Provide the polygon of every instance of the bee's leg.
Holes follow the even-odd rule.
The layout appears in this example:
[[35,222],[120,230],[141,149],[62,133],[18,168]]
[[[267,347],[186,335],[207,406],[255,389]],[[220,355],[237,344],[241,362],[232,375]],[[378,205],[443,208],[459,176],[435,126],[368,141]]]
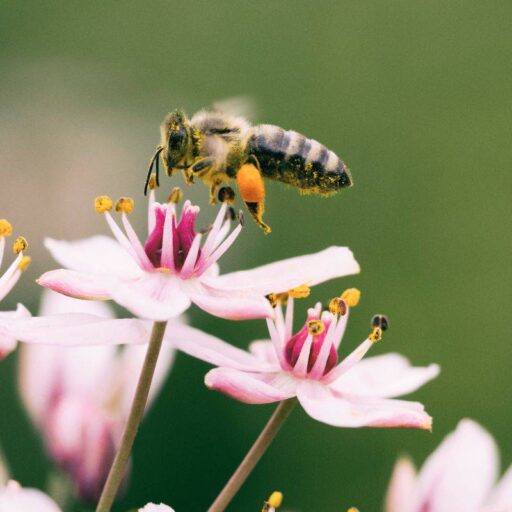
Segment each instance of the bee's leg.
[[259,169],[252,163],[246,163],[241,166],[236,175],[236,180],[240,194],[256,224],[267,234],[271,232],[271,229],[263,220],[265,193],[265,188],[263,178]]
[[223,182],[223,180],[219,177],[215,177],[215,174],[212,178],[210,186],[209,199],[209,203],[212,204],[216,204],[217,202],[217,192],[219,187]]
[[194,184],[194,176],[192,171],[190,167],[182,169],[182,173],[185,181],[187,185],[191,185]]

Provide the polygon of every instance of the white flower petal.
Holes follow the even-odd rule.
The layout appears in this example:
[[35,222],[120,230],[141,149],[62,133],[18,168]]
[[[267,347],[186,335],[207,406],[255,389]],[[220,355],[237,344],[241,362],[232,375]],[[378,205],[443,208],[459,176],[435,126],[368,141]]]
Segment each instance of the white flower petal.
[[12,336],[5,332],[2,333],[2,329],[1,324],[2,320],[6,320],[10,319],[30,317],[30,313],[22,304],[18,304],[16,311],[0,312],[0,361],[3,359],[16,348],[17,344],[16,338]]
[[486,502],[487,497],[497,477],[498,465],[498,457],[497,448],[493,439],[483,428],[473,421],[465,419],[461,421],[454,432],[448,435],[437,449],[427,460],[419,474],[417,486],[414,512],[424,510],[427,505],[429,512],[452,512],[456,511],[473,512],[478,512]]
[[152,503],[148,503],[144,508],[140,509],[139,508],[139,512],[174,512],[174,509],[166,505],[162,504],[157,505]]
[[124,279],[113,283],[108,287],[111,298],[139,317],[159,321],[165,321],[180,315],[190,306],[191,302],[188,296],[183,291],[180,279],[175,276],[158,272],[146,273],[135,279]]
[[218,338],[191,327],[182,325],[178,326],[170,325],[167,329],[165,339],[169,341],[174,347],[191,356],[215,365],[234,369],[250,371],[272,370],[277,371],[280,367],[276,364],[270,364],[261,360],[245,350],[240,349]]
[[354,395],[387,398],[404,395],[414,391],[439,374],[439,366],[434,364],[427,367],[412,367],[407,359],[399,354],[393,353],[364,359],[332,383],[330,387],[340,392]]
[[412,512],[411,505],[413,504],[416,476],[416,471],[411,461],[406,458],[400,458],[397,462],[393,471],[385,502],[385,512]]
[[4,512],[62,512],[56,503],[45,494],[37,489],[23,488],[14,483],[10,483],[7,487],[0,489],[0,511]]
[[211,286],[228,290],[236,290],[248,294],[260,294],[265,295],[273,292],[277,293],[284,292],[303,284],[311,286],[339,277],[358,273],[360,268],[351,251],[345,247],[331,247],[317,253],[287,259],[272,263],[250,270],[228,273],[210,281]]
[[102,235],[98,235],[92,237],[69,242],[57,240],[50,238],[45,239],[45,246],[49,250],[56,261],[64,267],[73,270],[86,273],[93,273],[129,277],[134,277],[141,274],[141,270],[132,258],[122,246],[115,239]]
[[344,427],[361,427],[365,426],[380,427],[405,427],[431,429],[431,419],[425,411],[422,405],[416,402],[410,402],[398,400],[350,396],[341,396],[320,382],[304,380],[297,385],[297,397],[307,413],[315,419],[333,426]]

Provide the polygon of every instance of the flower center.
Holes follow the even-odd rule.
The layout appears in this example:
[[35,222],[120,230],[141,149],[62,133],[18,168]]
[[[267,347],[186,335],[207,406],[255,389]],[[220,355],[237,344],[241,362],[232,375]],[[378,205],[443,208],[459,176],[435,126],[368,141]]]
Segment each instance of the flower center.
[[[178,224],[176,224],[176,218],[173,213],[171,218],[166,221],[171,222],[169,238],[164,237],[164,230],[167,216],[172,214],[167,209],[173,207],[170,205],[157,205],[154,210],[154,227],[147,239],[144,245],[144,249],[152,264],[159,269],[168,267],[162,260],[162,253],[164,249],[164,242],[172,246],[172,250],[175,270],[180,272],[187,257],[196,234],[195,223],[198,211],[195,207],[185,206]],[[197,258],[200,257],[201,251],[199,251]]]
[[[312,336],[312,340],[307,363],[307,372],[309,373],[313,368],[319,356],[324,342],[331,342],[326,339],[328,327],[322,320],[315,318],[310,318],[299,332],[289,339],[285,347],[285,358],[288,364],[293,368],[297,363],[306,342],[308,336]],[[327,374],[331,369],[335,367],[338,361],[338,356],[334,345],[331,345],[322,375]]]

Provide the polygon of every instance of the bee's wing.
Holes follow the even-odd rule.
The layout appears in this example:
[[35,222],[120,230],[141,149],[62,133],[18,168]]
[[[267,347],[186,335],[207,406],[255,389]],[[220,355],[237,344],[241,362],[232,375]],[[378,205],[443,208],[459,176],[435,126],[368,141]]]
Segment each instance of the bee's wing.
[[249,96],[236,96],[220,100],[214,102],[212,106],[214,110],[221,112],[230,116],[246,118],[248,120],[256,119],[258,110],[256,102],[254,98]]

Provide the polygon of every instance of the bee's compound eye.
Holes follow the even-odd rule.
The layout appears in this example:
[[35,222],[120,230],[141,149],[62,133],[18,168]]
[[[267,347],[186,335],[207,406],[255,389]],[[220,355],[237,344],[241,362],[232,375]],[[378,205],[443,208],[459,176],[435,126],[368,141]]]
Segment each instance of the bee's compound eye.
[[387,316],[381,314],[377,314],[372,318],[371,322],[371,326],[372,328],[377,327],[381,329],[382,331],[386,331],[387,330],[389,326],[389,322]]

